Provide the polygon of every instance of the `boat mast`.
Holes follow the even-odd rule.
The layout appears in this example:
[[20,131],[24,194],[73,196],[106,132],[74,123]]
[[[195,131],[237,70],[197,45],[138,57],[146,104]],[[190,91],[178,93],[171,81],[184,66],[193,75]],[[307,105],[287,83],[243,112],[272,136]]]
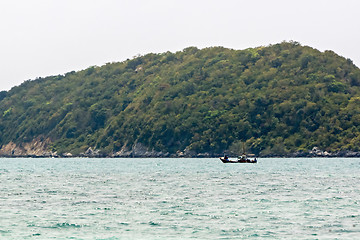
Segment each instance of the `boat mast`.
[[245,143],[244,142],[242,143],[243,151],[242,155],[246,155],[245,147]]

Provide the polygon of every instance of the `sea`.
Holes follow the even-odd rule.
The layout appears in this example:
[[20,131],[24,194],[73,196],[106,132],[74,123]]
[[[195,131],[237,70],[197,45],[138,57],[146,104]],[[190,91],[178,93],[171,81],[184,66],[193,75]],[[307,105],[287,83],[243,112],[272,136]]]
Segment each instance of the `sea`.
[[128,239],[360,239],[360,159],[343,158],[273,158],[259,159],[257,164],[246,163],[226,164],[215,158],[170,159],[158,158],[114,158],[110,159],[72,158],[59,159],[35,158],[0,158],[0,239],[101,239],[105,240]]

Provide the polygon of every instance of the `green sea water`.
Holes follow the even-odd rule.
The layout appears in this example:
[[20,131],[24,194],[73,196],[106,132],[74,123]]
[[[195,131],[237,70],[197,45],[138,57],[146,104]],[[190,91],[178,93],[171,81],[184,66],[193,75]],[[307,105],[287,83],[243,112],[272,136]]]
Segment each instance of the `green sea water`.
[[13,159],[1,158],[0,163],[0,239],[360,239],[360,159],[259,159],[258,164],[224,164],[218,159],[31,159]]

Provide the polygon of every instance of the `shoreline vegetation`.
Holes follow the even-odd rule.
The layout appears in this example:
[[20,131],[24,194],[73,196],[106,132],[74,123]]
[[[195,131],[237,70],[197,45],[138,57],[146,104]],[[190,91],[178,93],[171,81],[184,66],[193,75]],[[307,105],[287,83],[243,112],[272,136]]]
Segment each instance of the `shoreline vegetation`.
[[0,92],[0,156],[14,157],[18,156],[45,157],[215,157],[243,152],[242,146],[246,145],[246,151],[260,157],[360,157],[360,69],[349,59],[344,58],[329,50],[322,52],[294,41],[290,41],[268,46],[238,50],[216,47],[200,49],[192,47],[173,53],[147,54],[120,62],[108,63],[101,67],[95,66],[80,71],[26,81],[10,90]]

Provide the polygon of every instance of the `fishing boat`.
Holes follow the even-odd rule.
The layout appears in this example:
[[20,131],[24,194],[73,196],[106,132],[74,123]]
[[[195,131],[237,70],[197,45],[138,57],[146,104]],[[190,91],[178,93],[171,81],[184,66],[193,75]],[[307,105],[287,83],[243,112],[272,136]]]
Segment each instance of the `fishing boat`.
[[236,159],[229,159],[227,155],[226,156],[224,152],[224,157],[220,157],[220,160],[224,163],[257,163],[257,160],[254,154],[246,154],[245,146],[244,142],[242,148],[243,148],[243,152],[242,155],[238,156],[238,158]]
[[[223,156],[225,157],[220,157],[220,160],[224,163],[257,163],[257,160],[255,156],[251,154],[247,155],[243,154],[236,159],[229,159],[227,155]],[[249,157],[253,157],[252,159]]]

